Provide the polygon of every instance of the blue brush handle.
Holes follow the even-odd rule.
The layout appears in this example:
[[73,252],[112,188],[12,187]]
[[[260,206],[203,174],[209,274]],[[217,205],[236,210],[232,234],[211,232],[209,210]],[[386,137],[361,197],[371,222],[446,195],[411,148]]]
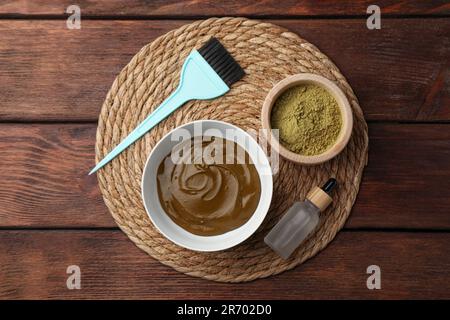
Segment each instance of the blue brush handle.
[[91,174],[95,172],[113,159],[137,140],[143,136],[147,132],[163,120],[174,111],[186,102],[187,97],[185,95],[179,94],[180,90],[178,87],[166,100],[121,142],[104,158],[103,158],[89,174]]
[[89,174],[93,173],[104,166],[137,140],[186,102],[195,99],[211,99],[224,94],[230,89],[197,51],[193,51],[187,58],[182,68],[179,85],[175,91],[152,113],[104,158],[93,168]]

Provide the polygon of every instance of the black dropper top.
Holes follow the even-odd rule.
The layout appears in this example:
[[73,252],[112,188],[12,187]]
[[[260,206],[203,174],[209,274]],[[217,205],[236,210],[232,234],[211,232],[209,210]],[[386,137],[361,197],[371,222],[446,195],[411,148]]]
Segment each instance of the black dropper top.
[[332,178],[330,178],[323,186],[321,189],[329,195],[330,195],[332,191],[337,184],[337,183],[336,179]]

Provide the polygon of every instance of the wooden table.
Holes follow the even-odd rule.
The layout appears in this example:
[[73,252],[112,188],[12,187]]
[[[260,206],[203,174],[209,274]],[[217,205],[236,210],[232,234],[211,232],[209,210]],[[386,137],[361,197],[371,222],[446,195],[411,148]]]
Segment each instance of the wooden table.
[[[377,1],[382,13],[381,30],[369,30],[366,26],[366,8],[372,1],[268,1],[238,0],[221,3],[217,1],[142,0],[120,1],[76,1],[81,8],[81,30],[67,30],[65,9],[72,1],[24,1],[0,1],[0,298],[163,298],[167,299],[228,298],[232,299],[255,298],[450,298],[450,5],[448,1]],[[356,204],[345,227],[327,249],[303,265],[277,276],[242,284],[222,284],[186,276],[162,265],[137,248],[117,227],[102,200],[95,176],[85,175],[94,163],[94,147],[97,117],[107,90],[120,70],[142,46],[164,33],[195,19],[203,19],[211,16],[243,16],[262,19],[284,26],[315,44],[337,64],[356,92],[369,124],[370,147],[369,160]],[[66,286],[68,265],[78,265],[81,269],[81,290],[69,290]],[[369,290],[366,286],[368,265],[378,265],[381,269],[381,290]]]

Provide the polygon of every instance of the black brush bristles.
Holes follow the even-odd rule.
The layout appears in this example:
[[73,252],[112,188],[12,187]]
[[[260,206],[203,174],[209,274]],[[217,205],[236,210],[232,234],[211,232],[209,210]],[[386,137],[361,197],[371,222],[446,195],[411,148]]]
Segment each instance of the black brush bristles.
[[244,70],[241,67],[230,54],[216,38],[213,37],[203,45],[198,51],[202,56],[214,70],[229,87],[236,82],[242,78],[245,74]]

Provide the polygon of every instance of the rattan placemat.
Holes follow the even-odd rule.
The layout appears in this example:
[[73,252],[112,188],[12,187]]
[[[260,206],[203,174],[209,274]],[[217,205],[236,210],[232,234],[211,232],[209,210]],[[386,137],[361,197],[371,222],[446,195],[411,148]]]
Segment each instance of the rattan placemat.
[[[193,48],[198,48],[212,36],[217,37],[245,70],[246,76],[233,86],[232,90],[224,96],[214,100],[189,102],[105,167],[98,174],[99,184],[106,204],[118,225],[137,246],[159,261],[189,275],[224,282],[242,282],[279,273],[292,268],[318,253],[332,240],[345,223],[357,195],[363,170],[367,162],[368,146],[367,126],[357,100],[351,88],[335,65],[313,45],[285,29],[272,24],[241,18],[214,18],[203,21],[197,21],[167,33],[142,48],[116,78],[105,100],[99,119],[96,146],[96,160],[101,159],[176,88],[182,63]],[[142,203],[140,185],[143,168],[148,155],[155,144],[163,135],[181,124],[200,119],[217,119],[232,123],[244,129],[260,129],[260,111],[264,98],[273,85],[287,76],[303,72],[319,74],[335,82],[346,94],[352,106],[354,114],[354,130],[348,146],[338,157],[322,165],[310,167],[300,166],[280,159],[280,171],[274,178],[274,194],[271,208],[262,226],[249,240],[234,248],[217,253],[200,253],[181,248],[167,240],[154,228],[146,213]],[[302,200],[311,188],[326,181],[330,177],[336,177],[339,182],[339,189],[333,195],[334,203],[321,217],[321,222],[315,233],[285,262],[263,243],[263,238],[283,213],[295,201]]]

